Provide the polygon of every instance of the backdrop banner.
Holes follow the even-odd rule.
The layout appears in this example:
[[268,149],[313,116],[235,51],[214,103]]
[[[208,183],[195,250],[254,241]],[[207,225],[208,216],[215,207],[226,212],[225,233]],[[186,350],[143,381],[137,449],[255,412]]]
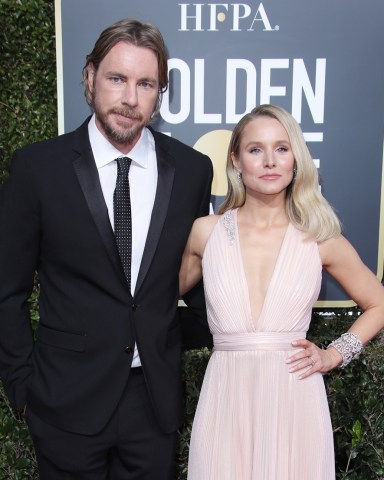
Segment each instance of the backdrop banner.
[[[366,264],[381,279],[383,271],[383,222],[380,217],[383,206],[384,59],[384,0],[347,0],[312,2],[305,0],[245,0],[228,3],[215,1],[183,4],[183,0],[56,0],[56,18],[58,74],[59,134],[73,130],[90,114],[81,83],[85,59],[103,29],[122,18],[134,18],[157,25],[164,36],[169,52],[170,87],[164,96],[161,111],[153,127],[188,144],[212,157],[215,172],[212,190],[212,212],[216,210],[227,190],[225,175],[226,152],[231,132],[238,120],[255,106],[264,103],[275,103],[290,111],[302,127],[308,145],[320,174],[322,191],[341,219],[345,236],[352,242]],[[332,307],[351,305],[348,295],[325,273],[320,299],[316,306]]]

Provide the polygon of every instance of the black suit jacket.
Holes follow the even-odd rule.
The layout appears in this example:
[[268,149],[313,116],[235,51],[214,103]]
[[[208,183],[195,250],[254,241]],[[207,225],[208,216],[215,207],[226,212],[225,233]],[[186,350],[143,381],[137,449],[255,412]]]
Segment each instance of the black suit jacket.
[[[183,250],[193,221],[197,217],[208,214],[212,167],[208,158],[176,140],[154,131],[158,168],[158,185],[151,221],[135,292],[132,298],[128,288],[118,254],[89,140],[86,121],[78,130],[51,140],[34,144],[16,152],[11,165],[11,173],[1,190],[0,215],[0,374],[12,405],[18,409],[26,403],[31,410],[47,422],[66,430],[90,435],[101,430],[112,414],[121,396],[129,375],[134,344],[137,343],[148,389],[158,421],[164,432],[174,431],[180,423],[182,409],[180,375],[181,329],[177,313],[178,291],[178,274]],[[32,336],[27,301],[32,289],[35,270],[38,272],[40,284],[40,319],[35,341]]]

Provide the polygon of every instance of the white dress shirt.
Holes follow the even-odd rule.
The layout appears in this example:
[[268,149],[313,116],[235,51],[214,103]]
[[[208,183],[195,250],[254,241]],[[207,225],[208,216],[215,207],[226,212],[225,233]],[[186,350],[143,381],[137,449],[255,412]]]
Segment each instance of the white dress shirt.
[[[116,184],[117,174],[117,168],[116,157],[130,157],[132,161],[129,172],[130,191],[132,222],[132,251],[131,274],[131,292],[134,293],[147,236],[156,193],[157,181],[157,163],[154,138],[149,129],[144,128],[139,140],[130,152],[126,155],[115,148],[102,134],[97,127],[95,121],[95,115],[93,115],[88,125],[89,138],[99,175],[100,181],[112,228],[114,227],[113,196]],[[132,365],[134,367],[141,365],[136,344]]]

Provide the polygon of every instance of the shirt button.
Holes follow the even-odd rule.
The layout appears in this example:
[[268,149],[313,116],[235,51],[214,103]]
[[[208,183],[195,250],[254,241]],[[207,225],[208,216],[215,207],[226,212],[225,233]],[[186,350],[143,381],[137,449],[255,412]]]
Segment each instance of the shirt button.
[[133,352],[133,348],[131,346],[127,346],[128,347],[125,347],[124,351],[126,352],[124,353],[131,354]]

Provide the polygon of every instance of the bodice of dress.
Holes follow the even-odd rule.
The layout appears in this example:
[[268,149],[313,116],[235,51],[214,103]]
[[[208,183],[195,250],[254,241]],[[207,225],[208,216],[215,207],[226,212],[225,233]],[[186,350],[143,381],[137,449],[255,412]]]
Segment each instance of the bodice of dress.
[[[309,326],[313,304],[317,300],[321,286],[322,266],[317,243],[306,238],[304,233],[289,224],[285,233],[262,307],[259,318],[251,319],[250,293],[247,283],[240,248],[237,224],[237,210],[230,210],[220,217],[210,236],[204,252],[202,264],[209,325],[218,348],[219,342],[224,349],[232,349],[227,345],[234,342],[240,345],[248,343],[256,344],[261,340],[260,333],[279,333],[281,337],[271,336],[264,336],[264,344],[283,343],[289,344],[293,338],[304,338]],[[242,334],[250,334],[254,335],[243,338]],[[237,341],[232,334],[238,334]]]

